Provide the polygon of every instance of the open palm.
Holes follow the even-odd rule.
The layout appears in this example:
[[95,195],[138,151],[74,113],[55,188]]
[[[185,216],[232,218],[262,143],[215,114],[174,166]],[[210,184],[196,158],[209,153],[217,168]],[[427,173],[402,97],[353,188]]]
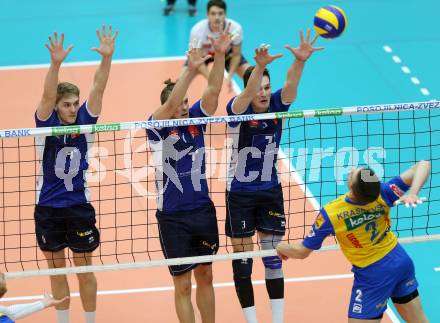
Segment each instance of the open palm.
[[299,47],[295,48],[292,47],[288,45],[285,46],[296,58],[297,59],[301,61],[306,61],[315,51],[319,51],[325,49],[322,47],[316,47],[318,48],[313,47],[313,46],[316,41],[319,35],[315,35],[311,41],[310,40],[311,30],[310,32],[310,28],[307,32],[306,40],[304,37],[303,31],[300,31],[300,43]]
[[192,43],[189,44],[189,48],[187,53],[188,65],[188,69],[191,70],[195,70],[199,68],[207,60],[212,57],[209,55],[207,55],[203,57],[201,56],[202,52],[200,46],[201,46],[201,42],[197,39],[193,39]]
[[51,59],[53,63],[57,63],[59,64],[63,62],[73,48],[73,45],[70,45],[68,48],[64,49],[64,33],[61,34],[61,38],[59,40],[57,32],[54,32],[53,37],[53,39],[50,35],[48,38],[49,40],[49,44],[45,44],[45,47],[49,50],[51,57]]
[[220,26],[221,30],[222,30],[219,36],[215,39],[213,39],[209,37],[209,39],[212,45],[216,52],[222,53],[226,53],[229,49],[232,41],[234,37],[234,33],[230,33],[230,29],[231,25],[230,22],[227,27],[223,30],[223,25]]
[[111,24],[109,27],[107,32],[105,25],[102,26],[102,31],[96,30],[96,33],[100,42],[100,47],[96,48],[92,48],[92,50],[97,52],[103,56],[105,57],[110,56],[113,54],[114,50],[114,46],[115,40],[118,36],[118,32],[113,33]]
[[275,60],[283,56],[280,54],[273,55],[269,54],[269,45],[262,44],[259,48],[255,49],[255,54],[254,58],[256,62],[259,66],[264,67],[269,64],[273,62]]

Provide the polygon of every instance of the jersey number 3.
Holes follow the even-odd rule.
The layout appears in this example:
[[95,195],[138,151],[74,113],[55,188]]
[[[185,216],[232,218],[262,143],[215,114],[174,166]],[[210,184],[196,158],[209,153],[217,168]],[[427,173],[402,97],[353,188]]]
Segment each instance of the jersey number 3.
[[373,221],[366,224],[365,229],[367,232],[370,231],[371,231],[371,236],[370,240],[373,241],[374,241],[378,234],[378,232],[376,226],[376,222]]

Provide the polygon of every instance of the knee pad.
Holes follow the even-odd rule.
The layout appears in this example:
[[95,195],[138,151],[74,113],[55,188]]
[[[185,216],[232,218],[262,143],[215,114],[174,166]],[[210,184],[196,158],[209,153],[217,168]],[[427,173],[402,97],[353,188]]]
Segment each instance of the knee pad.
[[246,308],[254,306],[254,299],[253,288],[251,278],[253,261],[252,257],[247,259],[238,259],[232,261],[234,276],[234,281],[236,292],[240,302],[242,308]]
[[234,280],[235,278],[239,279],[243,279],[250,278],[252,273],[253,262],[253,258],[246,258],[244,259],[237,259],[232,261],[233,270],[234,276]]
[[[263,257],[262,260],[265,267],[265,279],[274,279],[283,278],[282,265],[282,261],[280,257],[276,256],[271,256],[267,257]],[[266,235],[260,242],[263,250],[267,250],[274,249],[282,239],[282,236],[276,235]]]

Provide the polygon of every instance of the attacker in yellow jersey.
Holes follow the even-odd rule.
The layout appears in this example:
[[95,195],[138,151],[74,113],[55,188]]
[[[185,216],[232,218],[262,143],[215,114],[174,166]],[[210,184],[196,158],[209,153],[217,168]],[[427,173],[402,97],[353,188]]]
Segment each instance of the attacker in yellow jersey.
[[328,235],[335,235],[344,254],[353,266],[354,280],[348,314],[348,322],[380,322],[387,307],[387,302],[390,297],[404,320],[408,322],[424,323],[428,321],[423,311],[417,288],[418,284],[415,275],[414,264],[403,248],[399,244],[395,235],[390,230],[390,208],[400,203],[414,207],[423,201],[418,195],[430,172],[430,161],[420,161],[400,175],[385,183],[381,183],[372,170],[363,168],[353,169],[348,176],[348,184],[349,192],[326,204],[321,210],[309,234],[301,244],[288,244],[282,243],[277,246],[277,252],[285,260],[292,258],[304,259],[314,250],[320,249],[323,241]]

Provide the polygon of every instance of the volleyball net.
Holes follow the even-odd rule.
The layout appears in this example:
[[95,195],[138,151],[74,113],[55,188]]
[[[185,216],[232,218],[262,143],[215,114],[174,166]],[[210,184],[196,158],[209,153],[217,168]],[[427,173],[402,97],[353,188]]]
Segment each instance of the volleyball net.
[[[392,229],[402,241],[411,242],[440,238],[440,101],[295,111],[241,116],[183,119],[26,129],[0,130],[0,270],[8,272],[8,278],[54,274],[128,269],[273,255],[273,250],[260,250],[259,242],[255,239],[255,252],[234,254],[229,240],[224,233],[225,221],[225,192],[228,179],[228,163],[231,157],[231,141],[226,130],[228,122],[263,122],[269,119],[283,119],[283,133],[278,154],[278,170],[283,190],[286,221],[286,241],[299,242],[307,235],[320,207],[347,191],[346,177],[352,167],[369,166],[384,181],[389,180],[422,159],[430,160],[432,164],[431,176],[420,194],[428,200],[414,210],[398,206],[392,210]],[[146,129],[186,126],[206,124],[205,143],[206,175],[212,199],[216,207],[220,239],[219,255],[165,260],[161,251],[156,214],[155,162],[152,155],[151,144],[146,137]],[[35,235],[34,210],[41,165],[37,152],[41,147],[41,138],[48,136],[77,136],[81,134],[93,134],[94,140],[89,142],[87,181],[101,236],[100,246],[93,254],[93,266],[64,268],[48,270],[45,258],[38,248]],[[327,239],[325,250],[338,248],[335,239]],[[78,175],[67,170],[61,177],[67,178]]]

